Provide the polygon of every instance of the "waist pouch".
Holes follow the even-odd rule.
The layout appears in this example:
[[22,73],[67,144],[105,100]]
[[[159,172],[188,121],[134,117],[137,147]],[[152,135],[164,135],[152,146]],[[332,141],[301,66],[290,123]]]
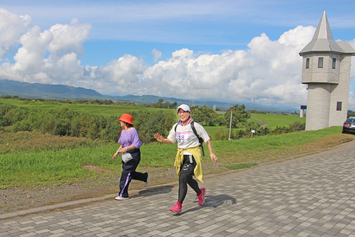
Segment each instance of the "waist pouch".
[[134,158],[132,156],[130,153],[127,152],[121,155],[121,157],[123,162],[126,163]]

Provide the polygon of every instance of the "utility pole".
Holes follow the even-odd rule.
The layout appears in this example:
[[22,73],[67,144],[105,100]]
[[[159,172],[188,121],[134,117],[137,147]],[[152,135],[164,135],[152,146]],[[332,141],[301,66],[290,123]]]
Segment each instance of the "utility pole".
[[229,140],[231,140],[231,131],[232,123],[232,119],[233,109],[231,109],[231,114],[230,123],[229,136]]

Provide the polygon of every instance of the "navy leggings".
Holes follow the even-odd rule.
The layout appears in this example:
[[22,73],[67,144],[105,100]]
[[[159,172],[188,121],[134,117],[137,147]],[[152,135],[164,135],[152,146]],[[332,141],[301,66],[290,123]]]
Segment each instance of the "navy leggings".
[[196,193],[197,194],[201,193],[199,192],[201,191],[197,182],[193,177],[194,173],[194,169],[196,165],[196,162],[193,156],[191,154],[191,160],[189,155],[184,155],[184,159],[183,163],[180,168],[179,185],[178,197],[178,201],[182,204],[186,196],[187,192],[187,183]]
[[128,152],[132,154],[133,159],[132,159],[126,163],[122,162],[122,172],[120,180],[120,189],[119,196],[124,197],[129,197],[128,192],[129,185],[132,179],[138,180],[146,182],[147,180],[148,175],[147,173],[143,173],[137,172],[135,171],[137,167],[140,162],[140,149],[133,149]]

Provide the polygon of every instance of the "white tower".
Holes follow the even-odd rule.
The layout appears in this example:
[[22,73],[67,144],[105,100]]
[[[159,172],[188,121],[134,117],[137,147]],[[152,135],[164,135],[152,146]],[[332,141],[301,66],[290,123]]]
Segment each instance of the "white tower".
[[355,51],[348,42],[338,41],[334,41],[325,11],[324,12],[313,37],[309,44],[303,48],[299,54],[303,57],[302,78],[302,83],[307,85],[308,92],[306,122],[306,130],[316,130],[326,128],[332,126],[341,126],[347,117],[351,60],[351,56],[355,56]]

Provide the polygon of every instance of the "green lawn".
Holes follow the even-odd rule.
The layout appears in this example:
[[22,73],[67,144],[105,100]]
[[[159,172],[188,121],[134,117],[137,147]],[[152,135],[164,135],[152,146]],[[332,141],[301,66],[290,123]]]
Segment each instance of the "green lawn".
[[[287,127],[297,121],[298,122],[305,123],[306,121],[306,117],[300,118],[300,116],[298,115],[287,115],[279,114],[270,113],[266,114],[252,114],[253,117],[260,119],[270,124],[266,127],[269,128],[271,130],[275,129],[277,126],[282,127]],[[262,123],[254,119],[250,120],[252,121],[259,122],[260,124]]]
[[[287,127],[297,121],[302,122],[300,123],[305,123],[306,119],[305,117],[301,118],[297,115],[287,115],[279,114],[275,115],[274,113],[270,113],[268,114],[252,114],[253,117],[260,119],[270,124],[266,127],[271,130],[275,129],[277,126],[282,127]],[[210,136],[212,136],[216,134],[217,130],[222,129],[226,131],[229,131],[229,127],[225,126],[204,126],[204,127]],[[259,123],[257,124],[263,125],[263,123],[253,118],[249,118],[246,122],[250,122]],[[232,128],[232,133],[235,133],[236,130],[245,129],[243,128]]]
[[[57,149],[52,150],[50,147],[37,152],[31,151],[31,147],[16,150],[15,152],[0,155],[0,188],[17,187],[29,187],[33,186],[44,187],[50,185],[57,185],[96,180],[98,178],[111,178],[119,176],[121,169],[121,164],[119,156],[116,160],[112,160],[112,156],[119,146],[116,144],[107,144],[97,143],[96,145],[87,147],[80,147]],[[322,130],[297,132],[279,135],[257,137],[250,139],[212,141],[213,148],[219,159],[217,166],[212,164],[210,160],[207,147],[205,146],[206,157],[203,158],[204,168],[204,173],[217,172],[222,172],[231,169],[235,169],[239,167],[246,167],[303,153],[311,151],[315,149],[327,148],[353,139],[353,136],[346,134],[341,134],[341,127],[333,127]],[[162,172],[172,168],[176,151],[176,144],[167,144],[154,143],[141,146],[142,160],[139,169],[148,170],[152,172]],[[106,172],[98,172],[86,169],[87,165],[98,167]],[[316,145],[311,142],[318,142]]]

